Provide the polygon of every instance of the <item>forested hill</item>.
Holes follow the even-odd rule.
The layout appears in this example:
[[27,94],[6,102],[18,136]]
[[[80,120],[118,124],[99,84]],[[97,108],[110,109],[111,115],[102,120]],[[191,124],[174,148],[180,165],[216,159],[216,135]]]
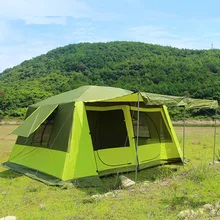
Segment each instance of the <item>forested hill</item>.
[[186,95],[191,97],[200,98],[216,99],[220,102],[220,50],[196,50],[180,49],[174,48],[135,42],[112,42],[108,43],[86,43],[74,44],[52,50],[46,54],[24,62],[13,68],[6,70],[0,74],[0,90],[5,92],[4,100],[0,102],[0,117],[19,117],[23,115],[27,106],[52,95],[76,88],[83,85],[103,85],[119,87],[127,89],[139,89],[143,91],[174,95]]

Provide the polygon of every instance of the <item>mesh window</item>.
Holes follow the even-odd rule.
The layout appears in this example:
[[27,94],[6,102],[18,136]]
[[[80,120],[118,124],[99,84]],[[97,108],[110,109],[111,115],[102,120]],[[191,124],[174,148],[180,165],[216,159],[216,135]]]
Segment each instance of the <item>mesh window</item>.
[[51,135],[53,124],[54,124],[55,112],[53,112],[40,126],[34,133],[32,143],[32,145],[37,146],[41,146],[48,147],[49,145],[49,140]]
[[[139,145],[143,145],[147,144],[147,140],[151,138],[151,137],[148,125],[148,117],[146,113],[144,112],[139,112],[139,132],[138,139],[139,137],[138,143]],[[137,135],[138,117],[138,112],[136,111],[131,111],[132,122],[133,126],[134,136],[136,139]]]
[[[147,143],[158,142],[169,142],[171,141],[171,137],[162,116],[160,112],[139,112],[139,145],[146,145]],[[138,112],[136,111],[131,111],[131,115],[133,124],[134,134],[136,138],[137,124],[137,116]]]
[[16,142],[17,144],[33,146],[48,147],[49,147],[49,142],[53,126],[55,117],[57,111],[55,110],[39,127],[35,132],[28,137],[23,137],[19,136]]
[[26,137],[18,136],[16,143],[17,144],[37,147],[48,148],[55,150],[57,150],[67,152],[68,150],[69,145],[69,141],[71,134],[72,122],[73,118],[74,104],[72,103],[66,103],[68,104],[63,104],[58,106],[50,116],[41,124],[37,130],[28,137]]
[[127,132],[124,116],[124,114],[122,110],[100,111],[93,111],[87,110],[87,115],[90,131],[91,136],[94,150],[97,150],[111,148],[124,147],[129,146],[129,142]]

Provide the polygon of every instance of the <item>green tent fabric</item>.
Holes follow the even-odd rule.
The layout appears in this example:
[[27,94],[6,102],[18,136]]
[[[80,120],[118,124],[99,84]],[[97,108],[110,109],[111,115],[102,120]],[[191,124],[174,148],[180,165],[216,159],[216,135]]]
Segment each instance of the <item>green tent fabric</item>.
[[184,106],[188,109],[194,108],[198,108],[203,109],[201,108],[213,109],[217,109],[218,107],[218,102],[215,100],[209,100],[197,99],[189,98],[178,96],[173,96],[157,94],[151,93],[141,92],[141,95],[143,99],[147,105],[157,105],[176,106]]
[[[31,106],[35,107],[47,105],[53,105],[63,103],[67,103],[79,101],[86,102],[96,102],[100,101],[113,100],[117,98],[120,102],[120,97],[128,97],[135,93],[131,91],[118,88],[111,87],[97,86],[83,86],[73,90],[69,91],[46,99]],[[161,94],[141,92],[142,97],[144,102],[148,105],[155,105],[178,106],[184,106],[189,109],[190,108],[205,108],[218,109],[218,102],[215,100],[210,100],[196,99],[179,96],[161,95]]]
[[19,127],[12,132],[12,134],[15,134],[20,136],[27,137],[31,134],[39,127],[41,123],[43,123],[46,119],[54,110],[58,105],[49,105],[45,106],[41,106],[36,109]]
[[111,87],[93,86],[83,86],[73,90],[59,94],[60,95],[53,96],[47,99],[37,103],[31,106],[36,106],[49,105],[56,104],[73,102],[78,101],[88,102],[101,101],[111,99],[118,97],[125,96],[133,93],[134,92],[118,88]]
[[217,101],[215,100],[211,100],[199,99],[185,98],[184,100],[186,104],[186,108],[189,109],[195,108],[204,109],[204,108],[209,109],[217,109],[219,106]]
[[[13,133],[19,135],[14,146],[9,159],[5,166],[23,173],[37,179],[48,179],[55,184],[58,184],[56,179],[64,181],[74,181],[78,183],[85,182],[89,183],[94,182],[101,176],[121,172],[134,171],[137,166],[141,169],[158,165],[174,162],[182,163],[182,152],[166,106],[184,106],[187,108],[218,108],[218,103],[213,100],[201,100],[182,97],[162,95],[142,92],[138,93],[118,88],[95,86],[84,86],[77,89],[54,96],[33,105],[28,108],[26,119]],[[135,134],[138,123],[140,128],[138,147],[138,152],[136,149],[136,143]],[[140,101],[140,108],[138,108],[138,101]],[[140,117],[137,121],[138,111]],[[47,178],[44,174],[51,176]],[[35,175],[39,173],[43,175]]]

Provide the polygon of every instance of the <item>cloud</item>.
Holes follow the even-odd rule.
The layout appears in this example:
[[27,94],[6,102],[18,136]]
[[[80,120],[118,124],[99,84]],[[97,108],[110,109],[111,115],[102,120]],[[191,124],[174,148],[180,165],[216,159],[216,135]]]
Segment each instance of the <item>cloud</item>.
[[113,40],[107,36],[102,36],[104,35],[99,32],[100,31],[99,29],[100,27],[91,22],[76,22],[74,26],[70,32],[69,30],[67,35],[67,33],[64,33],[64,38],[63,36],[64,41],[71,43],[73,42],[77,43],[82,42],[91,42],[89,43],[96,42],[105,42]]
[[178,36],[174,34],[173,34],[166,29],[162,27],[148,26],[135,26],[137,27],[132,27],[128,29],[129,35],[140,40],[141,39],[142,39],[141,41],[149,40],[152,41],[157,41],[158,39],[165,38],[178,38]]
[[4,21],[0,21],[0,42],[5,41],[7,38],[10,32],[9,29],[10,29],[9,25],[5,22]]
[[43,17],[46,16],[70,16],[76,18],[85,17],[88,9],[87,5],[81,1],[75,0],[56,0],[56,2],[54,2],[54,0],[21,0],[9,0],[5,1],[1,1],[1,8],[5,10],[0,10],[0,16],[12,17],[21,18],[35,16]]
[[[195,35],[191,37],[185,36],[184,34],[178,33],[179,34],[173,33],[176,29],[167,29],[163,27],[151,26],[135,26],[137,27],[133,27],[129,28],[126,34],[128,36],[132,39],[131,40],[144,42],[149,43],[162,45],[167,46],[171,46],[179,48],[201,49],[210,48],[210,46],[209,39],[211,43],[210,37],[209,37],[207,37],[206,42],[203,41],[204,37],[200,35]],[[209,36],[213,35],[209,34]]]
[[26,22],[26,24],[48,24],[46,25],[51,24],[65,25],[67,20],[66,17],[42,17],[36,16],[34,17],[26,17],[24,18]]
[[66,24],[66,17],[71,17],[76,19],[89,17],[90,11],[89,7],[82,1],[76,0],[56,0],[56,2],[53,0],[14,0],[6,0],[1,2],[1,9],[5,9],[0,11],[0,17],[8,18],[8,20],[12,19],[17,20],[15,19],[20,19],[24,20],[28,24],[58,24],[62,25]]
[[0,17],[5,17],[9,19],[20,19],[24,20],[28,24],[59,24],[63,25],[66,24],[65,17],[70,17],[75,19],[88,18],[94,21],[107,21],[118,20],[123,17],[119,13],[109,12],[105,12],[101,10],[97,10],[93,5],[94,4],[89,5],[82,0],[32,0],[6,0],[1,3],[1,9],[5,9],[0,11]]

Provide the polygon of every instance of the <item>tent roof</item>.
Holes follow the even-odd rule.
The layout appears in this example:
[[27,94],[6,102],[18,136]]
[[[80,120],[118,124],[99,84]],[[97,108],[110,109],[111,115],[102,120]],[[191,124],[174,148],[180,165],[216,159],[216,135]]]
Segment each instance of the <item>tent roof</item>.
[[[83,86],[76,89],[53,96],[44,100],[33,105],[32,106],[36,107],[44,105],[50,105],[66,103],[79,101],[86,102],[97,102],[101,101],[106,102],[110,101],[115,102],[138,102],[138,94],[131,91],[113,87],[95,86]],[[218,102],[214,100],[195,99],[178,96],[173,96],[150,93],[142,92],[141,93],[140,101],[144,101],[148,105],[156,105],[179,106],[184,106],[187,108],[214,108],[212,109],[218,108]]]
[[53,96],[46,99],[31,106],[33,106],[48,105],[66,103],[78,101],[87,102],[93,102],[102,101],[115,98],[120,97],[134,93],[131,91],[113,87],[93,86],[83,86],[76,89]]

